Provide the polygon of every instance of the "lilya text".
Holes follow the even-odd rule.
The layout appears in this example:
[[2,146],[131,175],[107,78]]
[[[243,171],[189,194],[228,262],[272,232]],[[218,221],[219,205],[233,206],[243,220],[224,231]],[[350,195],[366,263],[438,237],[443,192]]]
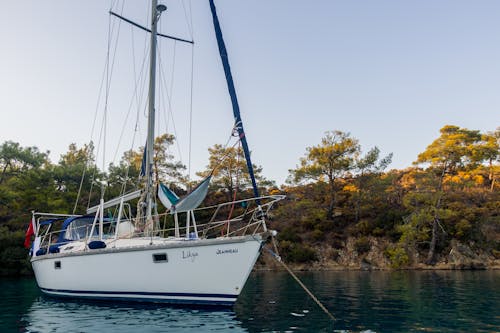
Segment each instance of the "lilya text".
[[194,262],[194,261],[199,254],[198,253],[193,251],[188,250],[186,251],[182,251],[182,259],[188,259],[192,261],[190,262]]

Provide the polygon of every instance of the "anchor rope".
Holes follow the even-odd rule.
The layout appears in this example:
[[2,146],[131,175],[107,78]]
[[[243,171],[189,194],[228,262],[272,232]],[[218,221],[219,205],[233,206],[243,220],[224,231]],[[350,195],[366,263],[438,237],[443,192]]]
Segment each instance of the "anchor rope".
[[[270,249],[266,247],[263,248],[271,255],[272,259],[273,258],[282,265],[295,280],[304,290],[316,303],[330,318],[332,321],[336,321],[335,317],[330,312],[319,300],[304,284],[293,272],[284,262],[278,254]],[[276,238],[272,237],[272,241],[275,248],[277,250],[275,239]]]

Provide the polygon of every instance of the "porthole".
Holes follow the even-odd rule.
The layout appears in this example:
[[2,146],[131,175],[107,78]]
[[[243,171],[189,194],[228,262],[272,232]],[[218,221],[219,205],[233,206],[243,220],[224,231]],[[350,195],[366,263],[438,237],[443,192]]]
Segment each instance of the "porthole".
[[57,269],[61,269],[61,261],[55,261],[54,264],[54,268]]

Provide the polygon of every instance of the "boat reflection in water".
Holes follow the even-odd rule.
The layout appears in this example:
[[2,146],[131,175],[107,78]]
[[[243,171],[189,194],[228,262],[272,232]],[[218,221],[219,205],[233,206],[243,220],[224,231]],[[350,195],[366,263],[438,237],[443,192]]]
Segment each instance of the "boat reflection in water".
[[237,332],[247,332],[236,318],[235,312],[229,308],[199,307],[185,307],[167,306],[163,304],[145,303],[139,303],[88,301],[79,300],[73,301],[44,296],[40,296],[34,301],[21,322],[21,332],[116,332],[124,333],[129,332],[202,332],[208,331]]

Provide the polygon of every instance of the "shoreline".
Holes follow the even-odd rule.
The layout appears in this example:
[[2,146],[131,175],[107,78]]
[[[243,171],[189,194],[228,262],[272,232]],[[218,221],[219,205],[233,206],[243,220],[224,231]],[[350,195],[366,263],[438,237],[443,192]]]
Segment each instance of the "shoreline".
[[[450,265],[443,266],[441,265],[437,266],[419,267],[391,268],[382,268],[378,267],[368,268],[343,266],[335,267],[306,267],[294,265],[288,265],[292,271],[299,272],[326,272],[330,271],[334,272],[367,271],[369,272],[374,271],[382,271],[386,272],[405,271],[495,271],[500,270],[500,265],[490,266],[486,266],[483,268],[457,268]],[[258,272],[264,272],[281,271],[286,272],[286,270],[282,268],[276,268],[256,267],[251,271]]]
[[[293,271],[356,271],[482,271],[486,270],[491,271],[500,270],[500,259],[491,259],[487,261],[472,260],[464,262],[439,262],[434,265],[427,265],[423,263],[417,263],[405,266],[395,268],[385,263],[378,262],[378,264],[372,264],[362,259],[346,264],[340,264],[332,260],[318,262],[306,263],[284,263]],[[253,271],[285,271],[285,269],[273,259],[266,258],[254,266]]]

